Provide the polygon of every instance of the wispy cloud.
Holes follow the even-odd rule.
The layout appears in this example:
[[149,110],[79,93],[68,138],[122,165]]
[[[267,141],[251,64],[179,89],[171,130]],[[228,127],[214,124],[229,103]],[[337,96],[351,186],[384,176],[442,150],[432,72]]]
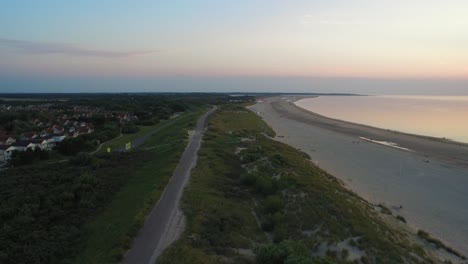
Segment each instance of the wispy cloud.
[[38,42],[10,39],[0,38],[0,46],[3,46],[17,49],[17,50],[25,53],[34,54],[61,54],[70,56],[87,57],[115,58],[121,58],[148,54],[153,53],[158,51],[156,50],[143,50],[121,51],[114,51],[91,49],[84,48],[76,46],[71,44]]

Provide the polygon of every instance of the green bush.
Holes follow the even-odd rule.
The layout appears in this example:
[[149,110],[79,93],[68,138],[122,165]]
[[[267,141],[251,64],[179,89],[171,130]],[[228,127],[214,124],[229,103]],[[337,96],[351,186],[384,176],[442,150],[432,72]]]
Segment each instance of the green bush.
[[263,204],[264,212],[268,214],[273,214],[279,211],[283,208],[283,202],[282,197],[281,197],[278,195],[271,195],[266,198]]
[[134,124],[135,123],[130,122],[128,123],[127,123],[122,126],[122,131],[121,129],[122,134],[132,134],[136,133],[140,131],[139,127]]

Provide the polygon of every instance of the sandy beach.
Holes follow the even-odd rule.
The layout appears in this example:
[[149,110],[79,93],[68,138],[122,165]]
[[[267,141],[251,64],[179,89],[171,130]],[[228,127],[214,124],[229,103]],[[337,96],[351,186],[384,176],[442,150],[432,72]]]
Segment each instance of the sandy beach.
[[293,101],[302,97],[271,97],[249,108],[262,117],[276,131],[278,140],[302,150],[310,155],[314,163],[339,178],[351,189],[367,200],[375,204],[382,203],[406,219],[411,227],[425,230],[464,254],[468,254],[468,207],[466,203],[468,199],[468,145],[441,139],[401,133],[337,120],[318,115],[296,106]]

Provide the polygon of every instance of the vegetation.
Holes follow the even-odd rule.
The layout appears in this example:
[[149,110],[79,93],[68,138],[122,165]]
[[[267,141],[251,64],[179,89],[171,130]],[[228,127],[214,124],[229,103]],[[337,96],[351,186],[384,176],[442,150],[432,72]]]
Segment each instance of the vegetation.
[[79,163],[66,163],[44,164],[10,169],[2,173],[2,179],[0,183],[0,217],[2,224],[0,231],[0,263],[58,263],[76,248],[76,241],[81,235],[80,229],[84,222],[99,211],[111,198],[121,185],[125,183],[132,170],[148,159],[144,153],[124,153],[116,155],[93,158],[92,166],[85,166]]
[[398,220],[404,223],[406,223],[406,219],[402,216],[400,215],[398,215],[396,216],[397,220]]
[[14,151],[10,160],[9,161],[9,165],[17,167],[18,166],[33,164],[35,161],[44,160],[49,160],[50,156],[48,151],[44,150],[39,149],[41,148],[36,148],[35,150],[29,149],[25,151],[21,152],[17,151]]
[[4,130],[9,134],[18,135],[23,132],[28,131],[33,131],[37,128],[33,124],[28,121],[37,118],[41,119],[45,119],[44,115],[36,112],[30,111],[22,111],[15,113],[10,113],[0,112],[0,129]]
[[447,246],[441,241],[437,239],[432,237],[426,232],[422,230],[418,230],[417,235],[422,239],[432,244],[437,248],[443,249],[449,253],[450,253],[458,257],[463,260],[466,260],[466,256],[463,255],[457,251]]
[[[67,162],[41,162],[27,166],[12,168],[2,172],[0,189],[0,263],[117,263],[149,211],[158,199],[170,177],[186,144],[187,130],[194,125],[196,120],[206,109],[200,104],[197,108],[193,107],[178,118],[164,123],[156,133],[151,135],[141,149],[126,153],[117,153],[93,155],[81,152],[83,148],[77,145],[98,139],[103,140],[105,133],[90,134],[78,137],[64,145],[65,153],[73,154]],[[138,133],[127,136],[142,136]],[[104,122],[103,127],[109,125]]]
[[[37,119],[45,123],[57,124],[57,115],[67,115],[70,120],[88,123],[94,125],[94,133],[82,135],[75,138],[67,138],[58,145],[57,149],[61,155],[72,156],[80,152],[89,152],[95,150],[100,144],[117,138],[122,134],[136,134],[145,127],[153,127],[161,122],[177,114],[197,110],[201,105],[223,103],[230,99],[227,95],[219,94],[75,94],[59,95],[49,94],[45,95],[21,94],[13,96],[20,98],[33,98],[37,100],[14,101],[2,102],[12,106],[23,106],[27,107],[33,105],[46,103],[51,111],[42,112],[27,110],[19,110],[15,112],[0,113],[0,131],[16,136],[25,131],[32,131],[39,132],[43,130],[32,122]],[[81,115],[74,110],[74,106],[84,106],[97,111],[91,114]],[[239,97],[240,100],[246,100],[246,97]],[[117,118],[125,115],[126,119]]]
[[408,238],[406,234],[391,227],[382,220],[372,206],[344,187],[340,181],[320,169],[310,162],[307,154],[271,139],[274,133],[258,116],[240,106],[231,105],[223,107],[212,117],[199,154],[199,158],[183,197],[182,207],[187,219],[187,226],[182,238],[171,245],[158,259],[158,263],[369,263],[434,263],[424,249]]
[[122,134],[133,134],[139,132],[139,127],[134,124],[135,123],[130,122],[123,125],[121,130]]
[[147,215],[159,198],[171,176],[173,171],[179,160],[180,156],[185,148],[187,135],[186,131],[206,109],[203,109],[186,114],[169,126],[165,127],[150,137],[142,147],[144,149],[151,147],[153,149],[143,151],[148,161],[142,164],[130,174],[131,176],[125,184],[115,195],[110,203],[95,217],[82,228],[84,234],[81,239],[82,248],[78,251],[78,255],[73,259],[72,263],[117,263],[129,247],[133,238],[144,222]]

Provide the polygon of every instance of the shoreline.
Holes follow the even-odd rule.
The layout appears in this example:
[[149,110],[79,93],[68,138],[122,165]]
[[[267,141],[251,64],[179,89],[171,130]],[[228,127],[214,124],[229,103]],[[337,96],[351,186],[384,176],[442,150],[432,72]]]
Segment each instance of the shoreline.
[[[372,204],[382,204],[388,207],[396,214],[408,219],[408,225],[415,230],[422,229],[428,231],[449,245],[466,254],[468,253],[468,210],[464,203],[468,198],[465,188],[468,184],[468,148],[466,144],[459,144],[423,136],[411,135],[324,117],[296,106],[291,99],[302,99],[307,97],[289,96],[265,98],[264,102],[248,107],[266,121],[277,133],[276,140],[283,142],[309,154],[312,162],[341,180],[346,186]],[[408,148],[414,152],[364,140],[359,137],[363,137],[377,141],[397,143],[399,147]]]
[[[298,106],[293,102],[307,98],[311,98],[306,96],[302,97],[292,96],[288,102],[280,98],[273,97],[268,100],[273,100],[272,107],[276,111],[288,117],[297,121],[309,124],[356,138],[364,137],[376,141],[382,141],[396,143],[398,146],[412,150],[426,159],[432,158],[454,165],[468,168],[468,144],[466,143],[434,137],[414,134],[380,128],[332,118],[318,114]],[[287,98],[285,95],[281,98]]]
[[380,130],[383,132],[390,132],[399,134],[409,136],[436,141],[442,143],[458,145],[462,145],[463,146],[468,147],[468,143],[454,140],[448,138],[432,136],[407,132],[391,129],[387,129],[379,127],[366,124],[358,123],[341,119],[331,117],[320,114],[307,109],[296,104],[299,101],[305,99],[318,98],[316,97],[307,97],[299,98],[290,102],[294,105],[294,106],[300,110],[321,118],[327,119],[352,125],[364,127],[371,129]]

